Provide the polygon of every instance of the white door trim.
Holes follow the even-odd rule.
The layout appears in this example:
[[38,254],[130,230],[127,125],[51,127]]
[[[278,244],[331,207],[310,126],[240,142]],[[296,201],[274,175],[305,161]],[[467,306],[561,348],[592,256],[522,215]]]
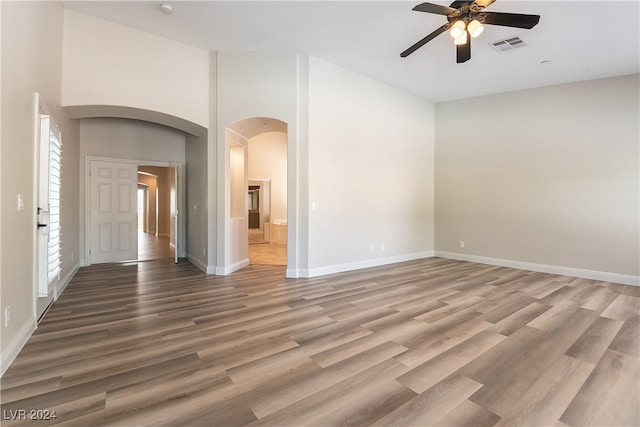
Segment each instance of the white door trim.
[[[32,218],[32,230],[33,278],[32,282],[33,288],[33,298],[32,313],[35,326],[37,318],[45,311],[47,306],[53,301],[54,297],[53,293],[43,297],[39,297],[39,277],[41,268],[39,251],[40,247],[39,238],[40,234],[37,226],[39,218],[37,210],[39,203],[40,193],[39,189],[40,183],[40,153],[41,149],[40,136],[40,117],[42,114],[51,116],[51,110],[39,93],[35,92],[33,96],[33,128],[34,158],[33,193],[32,200],[33,212],[31,212]],[[46,302],[39,304],[39,299]]]

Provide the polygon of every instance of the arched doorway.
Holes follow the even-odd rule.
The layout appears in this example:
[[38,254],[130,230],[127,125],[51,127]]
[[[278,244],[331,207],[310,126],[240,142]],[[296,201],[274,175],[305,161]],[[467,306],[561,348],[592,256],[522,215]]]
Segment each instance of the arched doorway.
[[[207,172],[207,129],[183,119],[158,112],[127,107],[94,105],[92,106],[66,106],[65,110],[70,118],[81,120],[81,127],[84,122],[93,122],[91,128],[96,129],[114,123],[113,132],[101,132],[105,136],[122,137],[124,129],[133,130],[123,135],[130,135],[132,140],[151,132],[153,137],[159,134],[168,136],[164,140],[165,146],[175,140],[181,141],[180,150],[182,161],[174,156],[174,150],[159,154],[155,144],[155,138],[148,138],[146,143],[136,147],[130,146],[123,148],[123,144],[103,144],[109,151],[92,152],[95,147],[88,149],[81,137],[80,162],[80,174],[86,178],[80,182],[80,208],[83,212],[80,217],[81,266],[92,264],[92,229],[89,216],[91,199],[90,159],[118,160],[118,162],[135,164],[135,176],[139,166],[161,168],[167,179],[167,215],[161,217],[167,221],[165,231],[156,229],[156,235],[165,233],[170,243],[174,245],[172,251],[175,257],[186,257],[205,271],[208,263],[206,256],[207,234],[206,221],[200,220],[204,212],[195,210],[187,216],[186,201],[190,202],[192,206],[201,206],[204,199],[201,194],[206,192],[207,181],[190,182],[185,179],[185,168],[191,168],[192,175],[199,176]],[[109,121],[104,125],[97,125],[97,120]],[[179,139],[169,135],[183,135]],[[176,236],[172,242],[170,235]],[[182,215],[178,215],[178,211],[182,211]]]
[[229,205],[227,221],[227,239],[226,252],[229,257],[227,265],[235,270],[251,263],[256,264],[286,265],[286,258],[288,238],[287,225],[287,189],[288,185],[287,166],[288,133],[286,123],[275,118],[254,117],[238,121],[228,126],[225,133],[226,145],[228,151],[229,181]]

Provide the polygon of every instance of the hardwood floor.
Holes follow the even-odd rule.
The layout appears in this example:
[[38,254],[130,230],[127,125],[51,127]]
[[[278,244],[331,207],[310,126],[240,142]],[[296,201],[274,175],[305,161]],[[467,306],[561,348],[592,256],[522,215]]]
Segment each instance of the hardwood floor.
[[168,260],[174,259],[174,250],[170,245],[168,237],[160,237],[150,234],[145,233],[139,230],[138,235],[138,260],[144,261],[155,260],[159,260],[163,259]]
[[248,247],[249,258],[251,264],[278,265],[286,266],[287,248],[286,244],[270,243],[262,243],[258,244],[250,244]]
[[[152,425],[185,426],[469,426],[474,425],[601,426],[640,425],[640,288],[436,258],[310,279],[285,279],[283,266],[252,265],[229,276],[206,276],[187,261],[176,265],[166,260],[97,265],[79,271],[2,379],[1,390],[3,425],[135,426]],[[56,420],[31,420],[49,414],[55,410]]]

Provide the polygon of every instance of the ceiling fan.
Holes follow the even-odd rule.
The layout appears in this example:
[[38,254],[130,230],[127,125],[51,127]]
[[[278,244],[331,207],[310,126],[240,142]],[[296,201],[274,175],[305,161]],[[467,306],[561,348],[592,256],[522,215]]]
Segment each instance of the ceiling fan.
[[426,2],[415,6],[412,10],[446,16],[448,22],[443,25],[401,53],[401,57],[406,57],[445,31],[449,31],[454,40],[456,47],[456,53],[457,63],[467,62],[471,57],[471,50],[470,41],[482,33],[484,24],[530,29],[537,25],[540,19],[539,15],[518,14],[514,13],[487,12],[483,9],[492,4],[495,0],[476,0],[474,1],[455,1],[449,6],[445,6]]

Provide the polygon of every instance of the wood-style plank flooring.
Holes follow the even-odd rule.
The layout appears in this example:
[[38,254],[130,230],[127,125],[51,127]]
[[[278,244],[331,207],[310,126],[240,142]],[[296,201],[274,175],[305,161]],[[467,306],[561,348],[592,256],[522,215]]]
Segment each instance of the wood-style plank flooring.
[[249,258],[251,264],[278,265],[286,266],[287,247],[285,244],[271,243],[261,243],[257,244],[250,244],[248,247]]
[[170,246],[169,237],[160,237],[153,234],[149,234],[145,233],[139,229],[138,236],[138,260],[144,261],[165,259],[166,260],[170,260],[174,259],[174,249]]
[[[79,271],[2,379],[1,390],[3,425],[134,426],[156,425],[177,426],[495,426],[512,425],[547,426],[636,426],[640,424],[640,288],[436,258],[310,279],[285,279],[283,266],[252,265],[228,276],[206,276],[187,261],[175,265],[167,260],[97,265]],[[30,420],[32,414],[43,416],[55,410],[56,420]],[[15,416],[26,410],[26,419]]]

